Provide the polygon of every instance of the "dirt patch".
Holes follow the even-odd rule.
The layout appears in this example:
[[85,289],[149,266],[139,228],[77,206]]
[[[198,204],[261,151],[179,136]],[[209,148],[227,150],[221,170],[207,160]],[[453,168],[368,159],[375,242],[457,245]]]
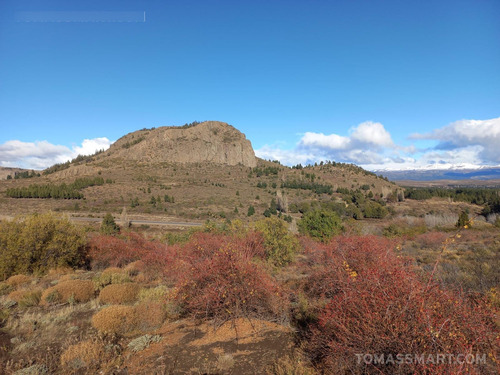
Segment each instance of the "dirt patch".
[[196,325],[194,321],[186,320],[166,324],[155,333],[162,336],[162,340],[158,343],[153,344],[145,350],[136,354],[130,353],[125,364],[129,370],[129,374],[141,374],[145,373],[160,374],[260,374],[265,372],[265,368],[273,363],[279,358],[291,354],[293,341],[291,329],[275,323],[253,319],[239,319],[226,323],[216,329],[211,325],[205,323]]

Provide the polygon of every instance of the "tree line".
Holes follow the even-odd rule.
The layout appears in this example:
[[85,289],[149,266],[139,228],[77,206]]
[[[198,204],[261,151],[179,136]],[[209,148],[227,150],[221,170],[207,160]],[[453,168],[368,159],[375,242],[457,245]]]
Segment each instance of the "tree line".
[[[73,183],[69,184],[61,183],[63,184],[32,184],[27,187],[11,188],[7,189],[6,194],[8,197],[15,198],[38,198],[69,199],[83,199],[84,195],[78,190],[92,186],[99,186],[104,184],[106,181],[101,177],[92,178],[86,177],[76,179]],[[109,184],[112,180],[106,180]]]

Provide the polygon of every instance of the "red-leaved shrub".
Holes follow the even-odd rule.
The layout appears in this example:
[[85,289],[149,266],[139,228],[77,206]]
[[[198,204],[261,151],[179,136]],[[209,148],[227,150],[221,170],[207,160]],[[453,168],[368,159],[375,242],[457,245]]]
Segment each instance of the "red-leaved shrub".
[[283,318],[286,308],[286,299],[283,292],[266,270],[262,264],[255,263],[252,258],[261,251],[253,240],[248,241],[231,237],[209,234],[200,234],[183,247],[182,252],[185,264],[184,272],[179,277],[175,299],[189,313],[198,318],[210,318],[219,323],[238,317],[264,317]]
[[120,236],[100,235],[93,236],[89,242],[89,253],[92,267],[100,269],[110,267],[123,267],[132,262],[140,260],[147,264],[147,270],[150,272],[161,272],[164,268],[171,260],[176,258],[177,246],[169,246],[156,241],[150,241],[146,239],[141,235],[133,232],[128,232]]
[[[393,243],[385,238],[369,237],[339,237],[327,245],[318,247],[309,252],[310,277],[305,286],[310,296],[325,299],[326,304],[318,313],[318,321],[310,329],[308,350],[314,361],[327,373],[374,374],[426,374],[497,373],[499,366],[493,359],[499,357],[499,330],[495,323],[496,313],[487,307],[483,301],[477,298],[473,299],[440,289],[436,283],[424,280],[416,273],[409,261],[395,253]],[[460,355],[485,355],[486,364],[468,363],[452,360],[445,363],[420,362],[413,358],[424,354],[436,360],[438,355],[453,355],[455,360]],[[411,363],[397,363],[398,355],[413,355]],[[380,359],[383,354],[385,360],[380,363],[365,361],[376,356]]]

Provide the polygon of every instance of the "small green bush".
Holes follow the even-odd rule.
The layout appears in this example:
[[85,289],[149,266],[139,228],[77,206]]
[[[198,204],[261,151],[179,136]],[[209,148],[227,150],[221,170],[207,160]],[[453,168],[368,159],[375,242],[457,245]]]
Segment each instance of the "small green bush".
[[318,210],[312,210],[307,212],[299,222],[299,232],[302,234],[306,234],[313,238],[326,242],[332,238],[332,237],[341,233],[342,229],[341,221],[338,215],[334,211]]
[[470,220],[467,212],[463,211],[462,211],[459,216],[459,218],[456,224],[456,227],[459,228],[466,228],[470,226],[471,226]]
[[14,274],[45,273],[51,268],[64,267],[78,267],[84,265],[86,260],[85,247],[85,236],[82,230],[74,225],[66,218],[58,216],[52,213],[45,213],[16,218],[11,221],[0,221],[0,270],[0,279],[4,280]]
[[259,221],[254,224],[257,231],[261,232],[264,238],[264,243],[266,250],[268,260],[276,266],[281,266],[285,265],[293,260],[294,256],[298,250],[299,246],[298,240],[288,231],[287,224],[282,220],[276,217],[271,217]]
[[108,235],[112,235],[116,234],[120,232],[120,228],[119,227],[116,223],[111,213],[107,213],[103,219],[102,224],[101,222],[100,233]]

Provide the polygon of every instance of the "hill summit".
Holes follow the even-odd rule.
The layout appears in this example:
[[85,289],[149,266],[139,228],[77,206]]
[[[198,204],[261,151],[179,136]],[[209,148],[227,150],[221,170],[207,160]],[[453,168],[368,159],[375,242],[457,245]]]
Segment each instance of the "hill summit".
[[257,161],[250,141],[246,139],[245,135],[227,123],[215,121],[207,121],[178,127],[162,127],[150,129],[145,129],[130,133],[121,138],[112,145],[110,150],[110,157],[145,162],[202,163],[206,162],[218,164],[235,165],[241,165],[249,167],[256,167]]

